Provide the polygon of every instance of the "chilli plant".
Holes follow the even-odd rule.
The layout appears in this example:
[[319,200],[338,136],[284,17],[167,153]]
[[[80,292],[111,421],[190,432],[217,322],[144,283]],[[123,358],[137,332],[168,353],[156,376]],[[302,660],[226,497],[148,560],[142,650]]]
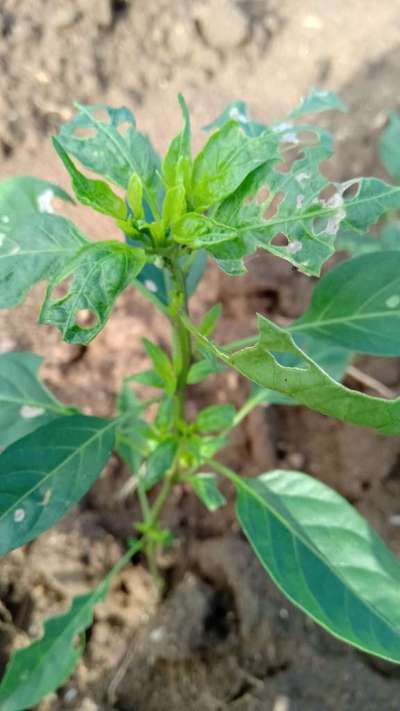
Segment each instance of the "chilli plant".
[[[337,493],[305,473],[278,469],[248,479],[222,464],[219,453],[228,445],[230,432],[259,404],[303,405],[322,414],[387,435],[400,435],[400,400],[372,396],[340,384],[355,352],[391,357],[400,355],[400,251],[393,247],[363,254],[369,228],[400,208],[400,187],[375,178],[359,178],[342,183],[331,182],[320,170],[333,151],[330,132],[304,121],[304,115],[346,107],[332,92],[314,90],[284,121],[265,126],[251,120],[243,102],[234,102],[206,129],[211,132],[201,151],[192,158],[189,113],[182,97],[183,126],[160,161],[147,137],[139,132],[129,109],[78,105],[75,117],[63,125],[53,144],[70,177],[76,200],[109,217],[121,231],[121,240],[90,241],[71,221],[51,210],[51,197],[73,202],[67,193],[52,184],[33,178],[17,178],[0,183],[0,306],[6,309],[20,304],[31,287],[41,280],[49,282],[38,322],[57,327],[66,342],[85,346],[104,328],[117,298],[127,287],[139,290],[171,323],[171,342],[168,350],[147,339],[142,342],[152,367],[142,372],[127,374],[117,398],[115,415],[110,419],[88,416],[56,399],[38,379],[39,356],[23,352],[0,355],[0,446],[0,552],[4,554],[29,542],[53,525],[82,498],[100,476],[113,450],[128,464],[143,516],[124,556],[95,590],[75,598],[67,612],[45,622],[43,637],[12,655],[0,687],[0,708],[5,711],[29,708],[65,681],[83,651],[76,639],[91,625],[94,607],[106,594],[113,576],[141,550],[152,574],[161,587],[158,565],[160,549],[171,544],[172,534],[162,523],[163,507],[174,488],[184,485],[212,512],[226,504],[219,483],[226,478],[235,491],[237,520],[263,567],[287,597],[327,631],[361,650],[400,663],[400,564],[367,522]],[[311,277],[318,277],[324,264],[346,240],[358,254],[331,267],[316,284],[309,307],[301,317],[283,328],[261,314],[257,314],[257,332],[241,341],[220,344],[213,335],[221,312],[217,304],[196,324],[190,314],[189,301],[210,259],[227,275],[238,279],[246,270],[246,257],[261,248]],[[248,398],[238,411],[230,404],[212,404],[188,419],[185,405],[188,386],[231,368],[252,382]],[[138,395],[138,383],[154,388],[154,396],[146,400]],[[87,177],[82,168],[105,178]]]

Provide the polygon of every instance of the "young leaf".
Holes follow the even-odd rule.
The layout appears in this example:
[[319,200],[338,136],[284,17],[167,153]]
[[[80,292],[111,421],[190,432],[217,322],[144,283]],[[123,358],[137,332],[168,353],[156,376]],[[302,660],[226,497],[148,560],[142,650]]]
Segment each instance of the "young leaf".
[[73,598],[70,608],[66,613],[45,620],[43,637],[26,647],[18,650],[11,657],[0,685],[0,706],[3,711],[18,711],[36,706],[43,697],[55,690],[70,676],[83,652],[83,645],[76,643],[76,638],[92,624],[94,606],[105,598],[111,579],[108,575],[94,591]]
[[0,181],[0,232],[4,234],[11,233],[17,225],[23,222],[27,219],[38,213],[53,213],[52,199],[55,197],[71,203],[73,202],[70,196],[63,190],[56,185],[47,181],[27,176],[22,176]]
[[88,242],[72,222],[60,216],[46,214],[33,215],[29,220],[17,225],[8,233],[0,233],[0,308],[10,308],[22,302],[30,288],[39,281],[50,278],[76,255]]
[[236,237],[236,231],[234,228],[220,224],[211,218],[192,212],[185,214],[173,224],[173,237],[175,241],[182,244],[186,244],[195,249],[232,240]]
[[247,106],[245,102],[241,100],[237,100],[230,103],[220,115],[215,120],[204,127],[204,131],[208,131],[220,128],[230,120],[237,121],[248,136],[257,136],[265,130],[267,126],[255,122],[250,118]]
[[65,166],[71,176],[73,189],[78,200],[83,204],[91,207],[99,212],[113,217],[120,220],[126,219],[127,215],[127,209],[123,200],[110,188],[108,184],[100,180],[89,179],[78,170],[58,140],[53,137],[53,144],[55,149]]
[[157,388],[164,389],[164,381],[158,373],[153,369],[149,369],[133,375],[129,377],[129,380],[133,381],[152,387]]
[[[294,398],[297,402],[321,413],[350,423],[375,429],[383,434],[400,434],[400,398],[389,400],[368,396],[360,392],[351,390],[336,382],[326,373],[303,351],[296,344],[290,334],[259,314],[257,318],[259,338],[255,346],[244,348],[227,357],[214,347],[214,352],[230,365],[254,382]],[[300,365],[288,367],[280,364],[277,359],[277,354],[291,354],[300,359]]]
[[360,352],[384,356],[400,356],[400,252],[387,252],[359,256],[338,265],[323,276],[314,289],[310,309],[288,329],[293,335],[307,334],[332,341],[343,347]]
[[218,303],[212,306],[209,310],[203,317],[199,326],[199,329],[202,334],[206,336],[210,336],[212,335],[221,316],[222,310],[222,304]]
[[153,437],[153,431],[151,426],[141,417],[142,411],[141,404],[126,380],[125,380],[117,399],[117,411],[118,415],[115,440],[115,450],[133,473],[137,473],[143,458],[148,454],[150,441]]
[[181,94],[178,98],[183,117],[184,125],[182,130],[172,141],[164,158],[162,165],[162,171],[166,188],[174,188],[181,183],[187,193],[189,189],[190,183],[191,161],[191,132],[189,112],[185,100]]
[[260,562],[287,597],[333,635],[367,652],[395,662],[400,663],[400,614],[398,602],[398,593],[400,585],[400,564],[369,525],[347,501],[325,485],[302,473],[289,471],[273,471],[253,479],[234,478],[238,496],[236,508],[239,521]]
[[185,211],[186,207],[185,190],[183,184],[179,184],[174,187],[168,188],[165,195],[163,204],[162,217],[164,230],[165,230],[179,220]]
[[222,372],[225,368],[217,361],[213,361],[208,359],[204,359],[199,361],[192,364],[189,371],[187,380],[188,384],[196,384],[204,380],[211,375],[216,374]]
[[59,418],[43,426],[9,446],[0,457],[0,556],[33,539],[53,525],[76,503],[81,499],[101,473],[111,453],[114,440],[115,421],[80,415]]
[[[99,242],[89,245],[80,251],[53,279],[49,286],[39,319],[40,323],[56,326],[66,341],[72,343],[87,344],[101,331],[109,317],[116,298],[129,285],[146,262],[143,250],[133,248],[115,241],[109,242]],[[78,323],[79,313],[83,310],[89,310],[91,316],[95,318],[94,325],[82,326]],[[53,295],[56,287],[73,275],[72,280],[65,294],[59,298]]]
[[191,487],[200,500],[206,507],[210,511],[214,512],[224,505],[226,504],[226,498],[219,490],[215,474],[209,473],[203,473],[199,472],[192,476],[186,478],[189,483],[190,483]]
[[236,412],[235,408],[229,404],[222,404],[220,405],[216,404],[203,409],[198,415],[195,423],[198,430],[205,433],[219,431],[230,427],[234,419]]
[[[84,106],[77,104],[79,113],[70,121],[63,125],[57,138],[65,150],[75,156],[84,166],[97,173],[106,177],[121,187],[127,188],[131,175],[137,172],[143,183],[144,193],[152,208],[157,206],[157,197],[162,185],[158,176],[159,160],[147,137],[137,130],[135,120],[131,112],[125,107],[115,109],[101,104]],[[106,119],[102,118],[99,114],[106,114]]]
[[143,185],[142,181],[140,177],[137,173],[134,173],[129,180],[127,191],[127,200],[130,207],[136,220],[141,220],[145,219],[144,209],[143,204]]
[[379,140],[379,155],[384,165],[387,172],[395,181],[400,182],[400,116],[393,112],[389,114],[389,122],[382,134]]
[[60,416],[70,414],[72,409],[65,406],[55,398],[39,380],[37,372],[43,359],[34,353],[13,352],[0,355],[0,448],[5,447],[41,426]]
[[191,264],[186,276],[185,281],[186,290],[188,298],[194,294],[207,266],[208,256],[206,250],[197,250],[190,255]]
[[162,379],[165,385],[166,390],[169,395],[174,393],[176,386],[176,377],[173,366],[167,354],[156,345],[147,339],[142,340],[148,355],[152,362],[155,370]]
[[267,130],[255,138],[248,137],[236,121],[229,121],[220,129],[213,134],[195,159],[193,165],[192,177],[191,202],[197,211],[204,210],[221,201],[236,190],[242,182],[251,172],[264,163],[279,160],[278,139],[274,132]]
[[151,488],[160,481],[161,481],[170,469],[174,461],[178,447],[178,441],[171,437],[160,442],[147,459],[146,473],[143,482],[146,491]]
[[307,96],[302,98],[299,104],[289,115],[290,118],[297,119],[306,115],[317,113],[328,110],[337,110],[345,112],[347,111],[347,106],[333,91],[323,90],[313,88]]

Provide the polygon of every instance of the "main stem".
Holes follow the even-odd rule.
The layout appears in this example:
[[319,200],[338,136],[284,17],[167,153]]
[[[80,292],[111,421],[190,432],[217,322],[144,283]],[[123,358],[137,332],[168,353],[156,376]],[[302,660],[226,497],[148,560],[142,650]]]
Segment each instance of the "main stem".
[[[176,403],[174,420],[171,424],[174,433],[179,435],[180,424],[185,418],[185,407],[187,379],[192,357],[191,335],[183,322],[182,317],[188,316],[188,308],[185,278],[176,258],[167,264],[171,276],[172,284],[168,314],[172,325],[172,351],[173,363],[176,376],[176,388],[174,396]],[[145,524],[148,529],[157,528],[163,508],[179,478],[179,465],[176,460],[172,467],[166,474],[158,494],[152,506],[142,506]],[[157,562],[157,555],[159,544],[145,534],[144,548],[148,562],[150,572],[158,587],[161,594],[163,586],[163,580],[159,572]],[[141,489],[138,496],[143,501],[145,494]]]

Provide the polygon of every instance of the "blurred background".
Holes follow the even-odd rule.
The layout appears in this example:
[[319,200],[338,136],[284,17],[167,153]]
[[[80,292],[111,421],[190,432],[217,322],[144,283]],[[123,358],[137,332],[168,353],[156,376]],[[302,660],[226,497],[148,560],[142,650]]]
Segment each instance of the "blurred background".
[[[253,117],[264,122],[282,119],[313,86],[335,90],[349,106],[348,114],[331,114],[320,121],[334,132],[338,150],[327,170],[338,181],[361,174],[386,176],[378,158],[377,140],[391,110],[400,108],[400,0],[303,0],[0,0],[0,179],[25,174],[55,180],[68,189],[69,181],[48,140],[73,113],[73,102],[126,105],[134,112],[139,128],[148,133],[162,152],[182,122],[175,95],[183,93],[191,110],[195,146],[203,142],[202,128],[236,98],[247,101]],[[238,533],[231,506],[212,517],[181,490],[166,511],[166,523],[176,534],[176,544],[163,562],[168,585],[165,603],[156,610],[154,590],[141,562],[120,575],[106,603],[99,607],[81,666],[64,688],[40,705],[41,711],[63,710],[198,711],[399,711],[400,685],[397,669],[343,647],[293,609],[269,584]],[[0,663],[4,665],[9,651],[40,632],[43,617],[64,608],[71,596],[93,587],[120,555],[137,513],[134,502],[119,495],[129,474],[117,458],[82,503],[53,530],[0,563]],[[400,442],[329,420],[300,408],[276,408],[253,413],[226,453],[226,461],[248,476],[277,466],[308,471],[337,489],[366,515],[396,551],[400,554]],[[41,373],[49,387],[64,401],[77,404],[88,413],[109,416],[123,376],[146,366],[140,338],[151,333],[165,345],[168,332],[165,323],[139,295],[123,294],[104,332],[86,349],[63,344],[54,330],[34,324],[43,289],[34,289],[25,304],[11,313],[0,312],[0,351],[33,350],[45,358]],[[223,303],[225,320],[217,336],[230,340],[250,333],[256,310],[282,321],[296,317],[309,301],[311,281],[267,254],[249,260],[249,274],[239,279],[227,279],[212,266],[192,305],[195,316],[216,301]],[[189,410],[224,397],[238,405],[247,390],[236,374],[192,390]],[[399,361],[365,358],[359,367],[396,393],[400,384]],[[110,238],[109,222],[84,207],[68,211],[88,234],[96,238]]]

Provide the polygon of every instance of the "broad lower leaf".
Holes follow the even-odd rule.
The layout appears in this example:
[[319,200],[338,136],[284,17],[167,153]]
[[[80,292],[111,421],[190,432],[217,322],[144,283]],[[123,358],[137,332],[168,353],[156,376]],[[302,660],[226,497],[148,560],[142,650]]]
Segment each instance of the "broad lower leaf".
[[76,255],[88,242],[72,222],[60,216],[45,214],[33,215],[29,220],[17,225],[8,233],[0,234],[0,308],[10,308],[22,302],[30,288],[38,282],[50,278]]
[[[143,251],[115,241],[93,243],[80,251],[62,270],[58,272],[50,283],[38,322],[58,327],[65,341],[72,343],[87,344],[101,331],[108,319],[116,299],[123,290],[129,285],[145,263],[145,256]],[[82,326],[79,322],[79,316],[87,314],[94,320],[93,325]],[[66,292],[63,296],[59,297],[54,293],[57,286],[61,285],[64,281]]]
[[222,200],[235,191],[246,177],[255,169],[266,162],[279,159],[277,136],[274,132],[265,130],[262,134],[253,138],[248,136],[236,121],[229,121],[220,129],[214,133],[195,159],[193,165],[192,178],[191,201],[197,211],[204,210]]
[[236,412],[234,406],[230,404],[216,404],[204,408],[198,415],[195,423],[198,430],[203,433],[216,432],[220,430],[231,428]]
[[395,181],[400,182],[400,116],[393,112],[389,114],[389,123],[381,135],[379,141],[379,155],[385,167],[387,172]]
[[0,181],[0,233],[5,234],[9,234],[14,230],[16,226],[37,213],[50,213],[54,212],[53,201],[55,197],[63,200],[67,202],[73,202],[69,195],[63,190],[53,183],[43,180],[26,176],[22,176]]
[[117,195],[113,191],[108,184],[100,180],[96,180],[90,179],[83,175],[76,167],[57,139],[53,137],[53,144],[59,156],[63,162],[71,177],[74,192],[78,200],[83,204],[91,207],[99,212],[113,217],[120,220],[126,219],[127,215],[127,208],[124,201]]
[[44,624],[44,630],[42,638],[34,642],[27,647],[17,650],[11,657],[0,685],[0,708],[4,711],[21,711],[36,706],[43,697],[54,691],[70,676],[83,653],[85,647],[76,640],[92,624],[94,607],[105,598],[112,578],[107,577],[94,591],[73,598],[69,611],[61,615],[47,619]]
[[33,539],[53,525],[75,504],[79,501],[100,475],[111,453],[114,440],[115,421],[80,415],[59,418],[43,426],[9,446],[0,457],[0,556]]
[[55,398],[39,380],[37,372],[43,359],[34,353],[14,352],[0,355],[0,448],[3,448],[41,426],[60,416],[69,414],[73,409],[65,406]]
[[137,130],[134,115],[125,107],[115,109],[101,104],[84,106],[77,104],[78,114],[70,121],[63,125],[57,138],[65,150],[75,156],[84,166],[97,173],[106,177],[121,187],[127,188],[131,175],[137,172],[143,183],[144,193],[152,208],[157,206],[157,198],[161,185],[158,175],[159,167],[159,160],[147,137]]
[[347,106],[334,91],[324,90],[313,88],[307,96],[302,98],[299,104],[289,115],[290,118],[295,119],[311,114],[318,113],[329,110],[347,111]]
[[260,562],[287,597],[332,634],[366,652],[400,663],[400,609],[399,605],[400,563],[369,525],[347,501],[325,485],[302,473],[287,471],[274,471],[253,479],[234,478],[238,496],[236,508],[240,523]]
[[226,504],[226,498],[219,490],[215,474],[198,472],[194,475],[186,478],[186,480],[190,483],[191,487],[200,500],[206,507],[210,511],[214,512],[224,505]]
[[315,336],[335,342],[340,346],[359,352],[384,356],[396,356],[400,354],[400,252],[387,251],[359,256],[338,265],[329,271],[317,284],[313,292],[311,306],[300,319],[289,328],[290,332],[296,336],[303,334]]

